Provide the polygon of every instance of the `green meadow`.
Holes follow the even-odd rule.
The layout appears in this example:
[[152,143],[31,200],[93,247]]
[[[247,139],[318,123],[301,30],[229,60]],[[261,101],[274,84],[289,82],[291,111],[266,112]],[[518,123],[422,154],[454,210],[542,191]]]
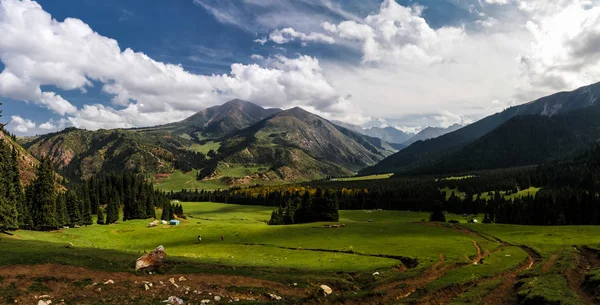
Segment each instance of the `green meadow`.
[[[547,227],[489,224],[466,224],[467,217],[447,214],[447,220],[456,220],[459,224],[429,223],[428,213],[372,210],[340,211],[340,228],[323,228],[329,222],[279,226],[266,225],[272,211],[270,207],[237,205],[206,202],[182,203],[187,219],[177,226],[164,225],[148,228],[149,220],[134,220],[108,225],[98,225],[47,232],[19,230],[0,240],[0,265],[51,263],[81,266],[93,269],[132,272],[134,259],[162,244],[169,256],[166,261],[172,261],[170,272],[198,272],[243,275],[287,282],[303,279],[305,283],[311,283],[315,277],[343,283],[342,287],[356,287],[342,292],[369,303],[375,295],[384,300],[389,296],[397,296],[399,303],[417,303],[440,298],[451,304],[490,304],[490,297],[512,298],[553,301],[557,304],[586,304],[585,299],[569,288],[568,271],[578,266],[575,259],[578,253],[574,246],[600,248],[600,227],[588,226]],[[348,273],[363,274],[361,279],[339,275]],[[412,259],[418,260],[416,266],[406,265]],[[512,289],[501,294],[504,286]],[[356,288],[362,293],[355,296]],[[591,276],[598,272],[593,268]]]

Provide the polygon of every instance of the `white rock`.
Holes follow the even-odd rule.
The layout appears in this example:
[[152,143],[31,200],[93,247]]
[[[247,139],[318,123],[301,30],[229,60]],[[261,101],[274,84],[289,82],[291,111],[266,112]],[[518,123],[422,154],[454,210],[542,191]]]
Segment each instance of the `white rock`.
[[107,280],[105,283],[104,281],[104,285],[112,284],[116,283],[111,279]]
[[279,296],[274,294],[269,294],[269,296],[270,296],[272,300],[280,300],[283,298]]
[[185,277],[181,276],[178,280],[181,282],[182,281],[186,281],[187,279]]
[[323,291],[325,295],[329,295],[333,292],[331,288],[329,286],[325,285],[321,285],[320,287]]
[[37,304],[38,305],[47,305],[49,304],[45,301],[41,300],[39,300]]
[[209,304],[210,302],[210,300],[208,299],[203,299],[202,301],[201,299],[201,304]]
[[150,289],[151,288],[147,285],[149,284],[144,284],[144,287],[146,291]]
[[214,300],[217,302],[221,301],[221,297],[220,296],[216,296],[215,295]]

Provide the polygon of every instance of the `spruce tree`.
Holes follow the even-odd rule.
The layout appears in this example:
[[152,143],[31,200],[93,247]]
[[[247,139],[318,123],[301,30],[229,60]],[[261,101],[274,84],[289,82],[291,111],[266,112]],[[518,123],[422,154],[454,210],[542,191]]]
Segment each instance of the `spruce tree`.
[[33,182],[33,190],[32,207],[34,227],[41,230],[50,230],[58,228],[59,225],[56,213],[56,198],[55,179],[54,181],[55,176],[50,159],[44,158],[41,162],[36,171],[36,178]]
[[163,203],[163,207],[161,215],[161,219],[166,221],[170,221],[172,219],[171,216],[172,214],[170,210],[171,208],[171,204],[167,201]]
[[106,218],[105,222],[106,224],[110,224],[114,223],[118,221],[119,215],[119,210],[120,202],[119,204],[118,194],[116,194],[109,202],[107,206],[106,213]]
[[80,225],[82,224],[82,220],[81,207],[82,206],[81,202],[74,192],[72,191],[68,191],[66,195],[66,205],[71,225]]
[[70,225],[70,220],[67,208],[66,202],[66,198],[65,193],[60,193],[62,194],[57,195],[56,200],[57,214],[57,218],[60,225],[63,226]]
[[97,219],[96,223],[101,225],[105,223],[104,215],[101,207],[98,207],[97,214]]
[[2,174],[0,176],[0,231],[13,230],[18,228],[18,217],[16,201],[14,200],[13,171],[11,154],[8,146],[3,139],[0,139],[0,170]]
[[91,203],[88,197],[88,200],[83,199],[83,201],[81,201],[82,207],[82,224],[85,225],[92,225],[93,223],[91,207]]

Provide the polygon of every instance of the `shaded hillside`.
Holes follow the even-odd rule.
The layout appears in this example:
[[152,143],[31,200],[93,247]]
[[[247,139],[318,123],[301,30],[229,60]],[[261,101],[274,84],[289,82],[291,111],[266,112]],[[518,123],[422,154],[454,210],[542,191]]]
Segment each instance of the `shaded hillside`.
[[187,146],[191,145],[191,141],[175,137],[168,133],[160,131],[144,132],[121,130],[105,130],[91,131],[69,128],[60,132],[44,135],[24,144],[28,151],[38,158],[47,157],[51,159],[57,171],[70,179],[86,179],[97,173],[121,172],[125,170],[137,173],[168,173],[172,171],[173,165]]
[[163,130],[185,138],[194,138],[198,140],[218,138],[248,127],[272,115],[281,111],[281,109],[275,108],[266,109],[254,104],[250,102],[235,99],[224,104],[207,108],[182,121],[155,127],[145,129],[148,130]]
[[458,124],[454,124],[446,128],[438,127],[428,127],[422,130],[418,133],[406,141],[401,144],[408,146],[415,142],[430,139],[436,138],[443,135],[457,130],[463,127],[462,125]]
[[0,140],[6,142],[11,148],[16,148],[18,153],[18,166],[21,182],[25,186],[30,184],[35,178],[35,168],[39,165],[39,161],[22,147],[19,143],[15,142],[11,137],[4,133],[4,131],[0,130]]
[[360,169],[373,164],[392,153],[391,147],[379,139],[364,136],[344,128],[338,127],[318,116],[297,107],[292,109],[281,112],[227,138],[222,144],[219,153],[223,162],[242,164],[254,164],[267,167],[268,171],[260,174],[262,179],[277,179],[297,181],[322,178],[326,176],[339,176],[352,174]]
[[568,113],[550,117],[541,115],[528,115],[514,117],[491,132],[469,144],[455,153],[444,158],[426,169],[416,170],[439,173],[449,173],[473,170],[510,167],[535,164],[569,157],[585,149],[600,138],[600,104]]
[[445,154],[456,152],[465,145],[481,137],[515,116],[528,114],[549,116],[567,112],[596,104],[600,95],[600,82],[569,92],[563,92],[544,97],[529,103],[509,108],[502,112],[492,115],[460,129],[434,139],[416,142],[372,167],[364,169],[360,174],[369,174],[406,171],[416,167],[437,163]]

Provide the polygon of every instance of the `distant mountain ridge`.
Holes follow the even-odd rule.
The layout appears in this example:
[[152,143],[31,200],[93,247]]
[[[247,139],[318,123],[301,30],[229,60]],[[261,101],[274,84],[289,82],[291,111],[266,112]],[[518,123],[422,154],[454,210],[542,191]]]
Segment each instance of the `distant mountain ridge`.
[[525,104],[511,107],[499,113],[494,114],[462,128],[434,139],[417,142],[389,157],[372,167],[363,169],[360,174],[367,174],[408,171],[417,167],[433,164],[441,159],[444,155],[456,152],[467,144],[483,136],[514,117],[520,115],[540,115],[551,116],[595,105],[600,97],[600,82],[588,86],[582,87],[570,92],[562,92],[541,98]]
[[179,135],[188,135],[199,140],[213,138],[218,138],[248,127],[258,122],[263,119],[281,111],[279,108],[264,108],[252,103],[238,99],[234,99],[221,105],[213,106],[200,111],[190,117],[179,122],[148,128],[154,130],[164,130]]
[[416,134],[413,133],[407,133],[403,131],[393,127],[376,127],[364,128],[360,126],[339,121],[332,121],[333,124],[340,126],[358,133],[381,139],[386,142],[392,144],[401,144],[409,139]]
[[418,141],[426,140],[436,138],[443,135],[457,130],[463,127],[462,125],[456,123],[446,128],[440,127],[428,127],[422,130],[416,134],[406,141],[401,144],[408,146]]
[[[300,181],[324,178],[328,176],[349,176],[363,168],[374,164],[396,151],[391,145],[380,139],[364,135],[335,125],[323,118],[297,107],[283,111],[279,109],[266,109],[246,101],[234,100],[221,105],[207,108],[180,122],[145,128],[89,131],[72,128],[31,139],[23,144],[33,156],[50,158],[58,172],[72,179],[86,179],[95,174],[117,172],[124,170],[147,174],[169,174],[177,170],[202,172],[202,177],[208,179],[227,179],[227,183],[234,184],[255,181]],[[207,142],[214,143],[214,156],[208,157],[196,150]]]

